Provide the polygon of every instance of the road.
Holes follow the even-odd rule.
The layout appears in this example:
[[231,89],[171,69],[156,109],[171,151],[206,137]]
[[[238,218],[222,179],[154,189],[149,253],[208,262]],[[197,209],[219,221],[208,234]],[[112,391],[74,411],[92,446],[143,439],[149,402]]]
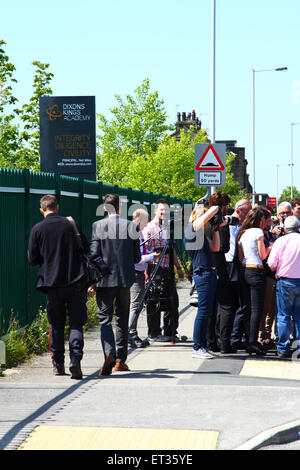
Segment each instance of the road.
[[[297,441],[285,448],[296,448],[300,423],[300,363],[276,358],[273,352],[262,358],[250,357],[244,352],[228,355],[218,354],[213,360],[192,359],[192,332],[196,308],[189,305],[189,283],[181,283],[178,288],[180,303],[179,335],[187,335],[188,341],[174,344],[156,342],[144,349],[130,349],[127,363],[131,371],[125,372],[114,372],[110,377],[98,377],[99,369],[103,361],[98,328],[86,332],[84,356],[82,363],[84,381],[71,381],[68,373],[61,377],[53,376],[49,354],[43,354],[16,368],[7,371],[5,377],[0,378],[1,417],[0,422],[0,450],[58,450],[133,450],[158,449],[166,451],[228,450],[268,448],[276,449],[285,441]],[[146,337],[146,319],[143,311],[139,320],[139,333],[141,337]]]

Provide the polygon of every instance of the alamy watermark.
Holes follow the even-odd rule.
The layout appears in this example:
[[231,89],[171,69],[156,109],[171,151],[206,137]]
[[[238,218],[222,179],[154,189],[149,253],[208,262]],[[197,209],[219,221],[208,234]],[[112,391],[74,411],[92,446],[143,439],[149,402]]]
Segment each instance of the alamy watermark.
[[[191,223],[189,221],[193,208],[193,204],[184,204],[182,207],[179,203],[170,206],[163,216],[161,226],[161,233],[156,236],[168,240],[172,237],[176,240],[185,240],[185,248],[188,250],[198,250],[203,247],[204,239],[204,226],[195,232],[192,229]],[[139,239],[139,232],[136,224],[133,219],[126,227],[122,226],[121,229],[117,223],[112,223],[107,227],[107,231],[104,231],[102,226],[98,224],[94,224],[94,229],[93,238],[104,239],[124,239],[128,238]],[[137,210],[142,209],[149,215],[149,221],[155,217],[156,204],[148,205],[137,203],[128,205],[127,202],[122,201],[120,216],[124,219],[130,220]],[[107,209],[110,216],[117,215],[113,206],[102,203],[96,208],[96,216],[101,218],[107,216]]]

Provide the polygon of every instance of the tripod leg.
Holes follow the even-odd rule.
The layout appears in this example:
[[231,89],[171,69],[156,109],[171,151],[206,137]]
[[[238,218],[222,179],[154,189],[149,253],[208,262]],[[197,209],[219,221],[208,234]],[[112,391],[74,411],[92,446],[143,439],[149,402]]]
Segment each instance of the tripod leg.
[[154,301],[149,301],[147,304],[147,314],[148,334],[149,338],[155,338],[161,334],[160,323],[160,305]]

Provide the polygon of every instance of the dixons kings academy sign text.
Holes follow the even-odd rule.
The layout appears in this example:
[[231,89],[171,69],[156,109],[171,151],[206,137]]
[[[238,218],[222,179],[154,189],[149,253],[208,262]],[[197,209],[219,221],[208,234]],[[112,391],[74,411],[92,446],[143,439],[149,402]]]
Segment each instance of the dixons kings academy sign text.
[[46,172],[53,172],[75,177],[81,177],[92,180],[96,180],[96,146],[95,123],[95,96],[65,97],[56,97],[50,96],[40,98],[40,143],[41,171]]

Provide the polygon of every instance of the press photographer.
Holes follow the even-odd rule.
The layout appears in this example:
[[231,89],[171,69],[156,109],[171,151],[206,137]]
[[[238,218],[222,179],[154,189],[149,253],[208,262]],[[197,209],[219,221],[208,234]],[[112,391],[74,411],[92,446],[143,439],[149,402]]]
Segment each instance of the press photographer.
[[[198,297],[197,313],[194,324],[193,333],[193,358],[206,359],[211,359],[215,356],[210,352],[207,342],[207,329],[209,317],[213,312],[215,292],[217,281],[217,275],[213,253],[220,250],[219,230],[216,230],[218,224],[215,224],[211,230],[212,234],[212,239],[206,236],[205,231],[211,220],[218,212],[218,206],[210,207],[209,210],[201,200],[197,202],[191,214],[188,225],[185,231],[185,247],[191,259],[193,268],[193,278]],[[202,243],[196,242],[197,233],[201,234],[201,239]]]
[[216,265],[218,277],[216,292],[216,300],[212,316],[209,318],[207,334],[207,339],[209,347],[214,351],[230,352],[234,352],[230,345],[230,335],[233,322],[231,304],[229,296],[230,288],[229,289],[230,280],[225,255],[230,250],[230,232],[229,227],[239,225],[239,219],[232,215],[228,215],[228,208],[231,201],[230,196],[224,192],[218,191],[209,197],[209,206],[219,206],[218,212],[210,222],[210,224],[205,231],[207,237],[212,239],[212,233],[211,228],[216,224],[219,230],[220,242],[220,248],[218,252],[213,253]]
[[286,218],[292,215],[292,207],[290,203],[286,201],[280,203],[277,210],[277,214],[279,221],[279,223],[273,227],[272,232],[272,233],[278,237],[282,236],[285,234],[284,229],[284,223]]

